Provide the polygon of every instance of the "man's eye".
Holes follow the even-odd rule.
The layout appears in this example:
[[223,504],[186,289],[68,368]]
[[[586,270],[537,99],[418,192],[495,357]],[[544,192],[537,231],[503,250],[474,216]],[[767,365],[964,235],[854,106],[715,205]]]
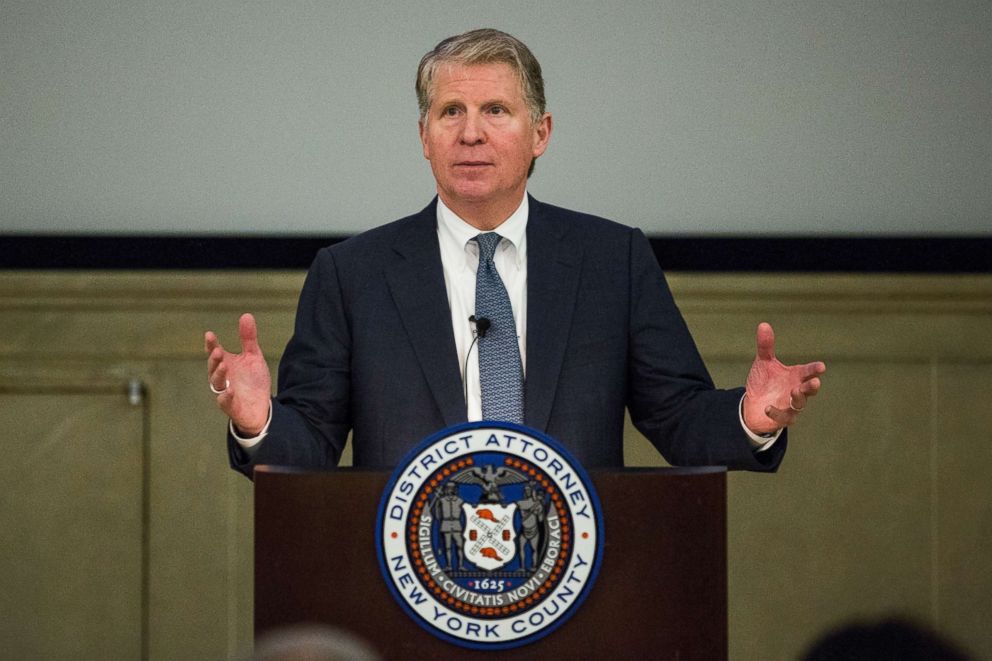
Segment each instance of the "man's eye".
[[489,110],[490,114],[497,115],[505,114],[505,109],[501,106],[495,105],[497,106],[491,106]]
[[445,108],[442,113],[444,116],[453,117],[458,115],[459,111],[457,107],[450,106]]

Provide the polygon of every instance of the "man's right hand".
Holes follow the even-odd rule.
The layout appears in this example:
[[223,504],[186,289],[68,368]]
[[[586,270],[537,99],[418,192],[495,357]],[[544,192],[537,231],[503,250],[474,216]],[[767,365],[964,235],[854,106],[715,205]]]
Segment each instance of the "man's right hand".
[[229,416],[239,434],[249,438],[261,434],[267,422],[271,404],[271,379],[270,372],[258,343],[256,322],[251,314],[246,313],[239,318],[239,330],[242,352],[238,354],[226,352],[213,331],[207,331],[204,336],[209,383],[218,394],[217,403],[220,409]]

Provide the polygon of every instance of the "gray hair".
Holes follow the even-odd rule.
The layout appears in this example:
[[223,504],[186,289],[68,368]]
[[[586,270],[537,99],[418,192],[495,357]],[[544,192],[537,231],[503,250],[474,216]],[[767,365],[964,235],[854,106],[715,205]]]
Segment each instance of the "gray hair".
[[426,120],[433,97],[433,83],[439,67],[443,64],[471,65],[500,63],[509,65],[518,76],[525,101],[530,111],[532,121],[536,124],[544,114],[546,105],[543,79],[540,64],[526,45],[511,35],[494,29],[487,28],[474,30],[444,39],[423,57],[418,67],[416,82],[416,91],[421,121]]

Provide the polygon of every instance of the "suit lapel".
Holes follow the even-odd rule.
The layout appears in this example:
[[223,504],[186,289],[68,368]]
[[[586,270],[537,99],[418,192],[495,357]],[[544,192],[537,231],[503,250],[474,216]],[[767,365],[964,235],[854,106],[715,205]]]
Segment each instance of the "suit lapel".
[[530,198],[530,208],[527,230],[528,306],[527,327],[527,356],[525,402],[525,424],[544,431],[549,421],[573,316],[578,288],[581,259],[581,248],[577,239],[570,231],[566,219],[552,209]]
[[386,278],[405,331],[413,347],[425,378],[442,415],[445,426],[466,422],[466,408],[444,279],[436,228],[436,203],[432,203],[399,235],[393,245],[396,259],[386,270]]

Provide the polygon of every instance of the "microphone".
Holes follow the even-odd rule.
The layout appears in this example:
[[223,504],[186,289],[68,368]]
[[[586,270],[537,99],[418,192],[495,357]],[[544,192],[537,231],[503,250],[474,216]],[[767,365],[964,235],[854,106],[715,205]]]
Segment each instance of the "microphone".
[[469,358],[473,349],[480,338],[484,337],[491,326],[491,322],[488,318],[482,317],[477,317],[473,314],[467,319],[470,323],[474,324],[476,331],[475,337],[473,338],[465,357],[465,365],[463,370],[464,380],[464,395],[466,403],[468,399],[468,383],[467,374]]
[[476,332],[479,338],[484,338],[491,326],[491,322],[488,318],[482,317],[476,317],[475,315],[471,315],[468,320],[475,324]]

